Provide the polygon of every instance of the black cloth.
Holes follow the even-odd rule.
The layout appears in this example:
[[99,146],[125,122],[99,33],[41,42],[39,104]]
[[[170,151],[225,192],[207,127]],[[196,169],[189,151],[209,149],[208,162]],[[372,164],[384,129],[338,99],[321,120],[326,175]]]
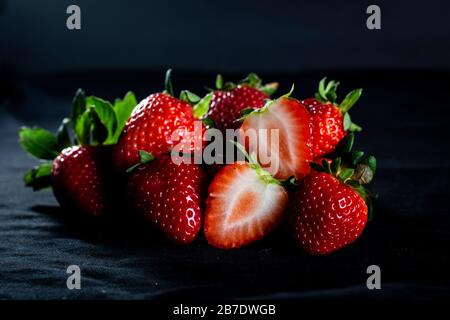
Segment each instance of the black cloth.
[[[80,85],[88,92],[111,99],[122,95],[129,89],[134,90],[140,98],[162,87],[162,72],[93,72],[82,74],[24,75],[8,79],[0,109],[0,298],[40,299],[105,298],[123,299],[146,298],[244,298],[305,299],[349,297],[354,298],[426,298],[450,296],[449,222],[450,146],[448,133],[450,110],[450,74],[442,71],[363,70],[350,72],[327,72],[328,76],[341,80],[340,97],[353,88],[364,87],[363,96],[351,112],[353,121],[365,128],[357,139],[357,147],[377,156],[379,166],[372,189],[380,195],[375,204],[374,219],[355,243],[342,250],[327,256],[311,256],[301,251],[287,234],[283,227],[262,241],[237,250],[225,251],[209,247],[202,235],[190,246],[174,246],[141,224],[126,220],[109,223],[95,223],[69,218],[59,206],[50,191],[35,192],[23,186],[22,174],[37,162],[23,152],[18,145],[17,131],[20,125],[40,125],[53,130],[58,126],[60,117],[69,114],[72,95]],[[284,75],[268,74],[264,79],[268,81],[279,80],[282,84],[279,94],[287,92],[292,82],[296,83],[295,96],[301,98],[311,95],[324,72]],[[174,73],[174,87],[201,91],[203,84],[213,84],[213,74]],[[367,267],[373,264],[381,267],[382,290],[369,291],[366,287]],[[80,265],[82,290],[67,290],[66,285],[68,265]]]

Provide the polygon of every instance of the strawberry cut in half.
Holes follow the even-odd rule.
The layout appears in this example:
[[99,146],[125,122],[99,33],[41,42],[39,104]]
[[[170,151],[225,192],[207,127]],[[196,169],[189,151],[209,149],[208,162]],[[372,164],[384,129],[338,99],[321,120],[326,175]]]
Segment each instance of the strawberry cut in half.
[[288,202],[288,193],[282,185],[267,172],[258,165],[242,161],[226,165],[216,176],[209,187],[206,205],[205,222],[204,230],[207,241],[213,246],[224,249],[238,248],[249,244],[262,238],[275,229],[282,222]]
[[253,111],[243,116],[243,122],[240,128],[239,134],[241,143],[245,145],[247,152],[251,154],[255,153],[260,164],[265,169],[276,178],[282,180],[294,177],[299,180],[308,175],[310,170],[309,163],[312,159],[311,148],[312,143],[311,136],[311,129],[310,115],[303,105],[297,100],[290,98],[289,94],[272,101],[268,101],[264,107]]

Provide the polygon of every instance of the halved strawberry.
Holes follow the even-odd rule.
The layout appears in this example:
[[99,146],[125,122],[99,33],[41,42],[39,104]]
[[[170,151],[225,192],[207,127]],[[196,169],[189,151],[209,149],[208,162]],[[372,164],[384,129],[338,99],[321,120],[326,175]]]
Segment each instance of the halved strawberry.
[[312,130],[309,113],[300,102],[285,95],[275,100],[269,102],[262,108],[254,111],[244,116],[244,120],[240,129],[240,138],[249,154],[255,153],[261,166],[278,179],[286,179],[293,176],[298,180],[309,174],[309,162],[312,158],[311,148],[312,144],[311,134]]
[[260,239],[276,228],[282,220],[288,203],[288,194],[284,187],[280,185],[280,182],[272,177],[260,167],[246,162],[237,162],[225,166],[216,176],[210,186],[206,206],[204,231],[208,242],[215,247],[226,249],[238,248]]

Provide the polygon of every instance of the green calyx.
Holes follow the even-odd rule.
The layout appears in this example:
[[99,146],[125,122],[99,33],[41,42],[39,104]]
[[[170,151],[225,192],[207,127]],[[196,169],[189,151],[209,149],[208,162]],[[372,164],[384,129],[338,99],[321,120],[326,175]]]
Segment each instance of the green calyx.
[[24,177],[25,185],[37,190],[50,186],[51,165],[51,161],[59,155],[62,150],[73,145],[106,145],[115,144],[119,138],[125,124],[137,103],[135,96],[132,92],[128,92],[123,99],[116,99],[113,105],[108,101],[95,96],[86,96],[83,90],[78,89],[74,97],[71,117],[63,119],[55,134],[45,129],[38,127],[22,127],[19,131],[19,143],[25,151],[34,157],[45,162],[27,172]]
[[238,150],[242,153],[252,169],[255,170],[256,173],[259,177],[261,179],[267,184],[270,184],[283,185],[283,182],[273,177],[270,173],[263,169],[259,163],[258,162],[255,153],[253,153],[249,155],[243,146],[239,143],[233,140],[229,141],[236,146]]
[[310,165],[315,171],[327,173],[335,177],[344,183],[352,187],[364,200],[368,207],[369,220],[372,220],[372,204],[373,198],[377,196],[373,194],[364,186],[371,182],[376,172],[377,162],[375,157],[371,155],[366,155],[363,151],[357,150],[353,150],[354,140],[354,133],[349,133],[341,142],[331,156],[332,161],[324,160],[320,163],[311,162]]
[[128,92],[123,99],[116,99],[114,104],[101,98],[94,96],[90,96],[86,97],[83,91],[79,89],[74,97],[72,118],[74,135],[75,139],[75,144],[88,145],[108,145],[117,143],[120,135],[137,102],[135,96],[132,92]]
[[213,97],[213,92],[210,92],[202,98],[195,94],[187,90],[182,90],[180,94],[180,100],[184,101],[192,105],[192,109],[194,118],[201,120],[206,128],[211,128],[215,127],[214,121],[211,119],[206,117]]
[[246,108],[241,111],[240,116],[239,118],[234,121],[236,122],[240,122],[244,120],[248,117],[255,115],[259,115],[263,114],[269,110],[270,106],[274,103],[279,99],[284,98],[290,98],[295,88],[295,84],[292,84],[289,92],[283,95],[276,99],[270,100],[271,99],[267,99],[265,100],[265,104],[262,108],[256,109],[250,108]]
[[174,96],[174,92],[172,83],[171,78],[172,69],[168,69],[166,72],[165,77],[165,82],[164,80],[165,88],[164,93],[166,93],[172,96]]
[[140,159],[138,163],[132,166],[126,170],[127,173],[131,173],[132,172],[138,167],[145,164],[149,163],[155,159],[155,158],[152,154],[148,152],[143,150],[139,150],[138,152],[139,158]]
[[275,82],[264,84],[260,77],[254,73],[249,73],[244,79],[240,80],[237,84],[232,82],[226,82],[224,83],[222,75],[218,74],[215,81],[215,90],[222,90],[229,91],[235,88],[239,85],[251,87],[263,92],[268,96],[270,96],[274,94],[278,88],[278,84],[279,83]]
[[338,107],[342,114],[344,118],[344,130],[352,132],[358,132],[362,130],[362,128],[356,124],[351,121],[351,118],[348,112],[359,99],[361,97],[363,89],[359,88],[351,91],[346,96],[339,104],[336,103],[337,99],[337,95],[336,91],[340,83],[333,80],[330,80],[328,83],[325,76],[319,83],[318,91],[315,95],[315,97],[319,102],[324,103],[333,103]]

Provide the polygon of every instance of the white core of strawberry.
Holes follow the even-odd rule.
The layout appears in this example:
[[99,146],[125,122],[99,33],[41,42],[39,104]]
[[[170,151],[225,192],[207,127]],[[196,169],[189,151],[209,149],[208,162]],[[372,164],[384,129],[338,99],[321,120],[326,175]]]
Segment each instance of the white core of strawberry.
[[212,195],[222,199],[224,219],[223,227],[226,229],[233,228],[239,228],[244,230],[250,227],[260,230],[264,229],[264,224],[269,220],[277,221],[277,217],[273,217],[273,213],[279,213],[285,197],[287,197],[286,192],[282,186],[275,184],[266,184],[260,177],[255,170],[250,169],[243,172],[239,172],[239,176],[235,178],[233,182],[228,185],[227,190],[220,194]]

